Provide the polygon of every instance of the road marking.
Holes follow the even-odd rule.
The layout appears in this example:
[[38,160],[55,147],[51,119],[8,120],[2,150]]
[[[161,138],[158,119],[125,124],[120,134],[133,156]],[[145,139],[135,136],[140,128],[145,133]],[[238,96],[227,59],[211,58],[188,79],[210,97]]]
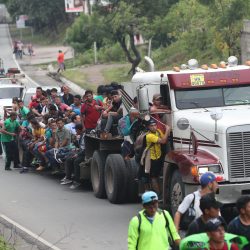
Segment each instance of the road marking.
[[46,246],[50,248],[49,249],[57,250],[61,250],[61,249],[55,246],[51,243],[50,243],[38,235],[27,229],[11,219],[6,216],[2,214],[1,216],[0,214],[0,217],[6,221],[11,224],[15,227],[27,234],[35,239],[35,241],[39,241],[40,242]]
[[[16,64],[18,68],[21,72],[21,73],[25,75],[25,79],[26,78],[32,83],[36,86],[41,86],[37,83],[26,74],[24,73],[26,72],[23,72],[17,60],[16,59],[14,53],[12,56],[14,61]],[[12,40],[10,34],[9,27],[7,24],[6,28],[7,26],[7,32],[9,40],[10,45],[12,46]]]

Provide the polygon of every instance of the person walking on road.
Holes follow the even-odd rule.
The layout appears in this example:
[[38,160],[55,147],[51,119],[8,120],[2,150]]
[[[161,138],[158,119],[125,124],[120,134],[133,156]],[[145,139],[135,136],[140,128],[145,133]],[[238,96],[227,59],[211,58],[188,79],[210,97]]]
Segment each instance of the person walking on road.
[[200,201],[201,197],[211,192],[216,193],[216,192],[218,188],[218,184],[216,178],[216,176],[211,172],[206,172],[200,177],[200,181],[201,189],[198,190],[186,196],[179,206],[176,213],[175,212],[174,221],[177,229],[178,231],[180,227],[180,223],[182,215],[186,212],[193,202],[193,207],[195,211],[195,219],[199,218],[202,214],[202,212],[200,208]]
[[59,50],[58,52],[57,59],[58,64],[59,68],[58,67],[57,73],[59,73],[61,71],[65,71],[64,54],[65,56],[66,51],[65,53],[63,52],[61,51],[63,50]]
[[2,143],[3,143],[6,155],[5,170],[11,170],[10,166],[12,161],[14,162],[14,168],[19,168],[19,153],[17,144],[16,137],[18,133],[19,127],[20,126],[17,120],[17,115],[14,111],[10,113],[10,118],[6,119],[4,122],[3,128],[1,131],[2,135],[1,136]]
[[170,244],[169,239],[171,239],[172,243],[177,248],[180,242],[180,237],[176,229],[172,219],[170,215],[167,211],[158,209],[158,197],[156,193],[152,191],[147,191],[142,195],[142,199],[143,209],[138,215],[132,218],[129,224],[128,235],[128,250],[165,250],[170,249]]

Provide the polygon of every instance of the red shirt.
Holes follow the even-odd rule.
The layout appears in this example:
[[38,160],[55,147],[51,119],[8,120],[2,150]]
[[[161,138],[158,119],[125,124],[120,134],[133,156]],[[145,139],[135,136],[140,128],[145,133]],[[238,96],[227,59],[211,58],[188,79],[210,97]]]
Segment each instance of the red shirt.
[[102,102],[100,101],[93,100],[91,103],[87,102],[83,103],[81,109],[81,114],[84,115],[85,115],[84,124],[85,128],[88,129],[95,129],[97,125],[97,122],[100,117],[101,113],[100,111],[96,110],[95,105],[102,106]]
[[223,248],[219,249],[215,248],[217,249],[210,247],[210,250],[239,250],[239,247],[235,244],[233,242],[230,249],[228,249],[227,244],[225,241]]
[[35,101],[31,101],[28,106],[30,109],[35,108],[37,108],[39,104],[39,103]]
[[60,54],[59,52],[57,59],[58,63],[63,63],[64,61],[64,54],[62,51]]

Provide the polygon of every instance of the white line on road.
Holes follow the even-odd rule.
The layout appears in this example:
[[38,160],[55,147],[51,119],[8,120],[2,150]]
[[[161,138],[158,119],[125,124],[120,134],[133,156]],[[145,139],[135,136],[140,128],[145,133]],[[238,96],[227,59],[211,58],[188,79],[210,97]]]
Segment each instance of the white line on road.
[[32,237],[37,241],[41,242],[43,244],[51,249],[55,250],[59,250],[61,249],[55,246],[51,243],[50,243],[38,235],[32,232],[19,224],[6,216],[2,214],[3,215],[0,215],[1,218],[9,223],[20,230]]

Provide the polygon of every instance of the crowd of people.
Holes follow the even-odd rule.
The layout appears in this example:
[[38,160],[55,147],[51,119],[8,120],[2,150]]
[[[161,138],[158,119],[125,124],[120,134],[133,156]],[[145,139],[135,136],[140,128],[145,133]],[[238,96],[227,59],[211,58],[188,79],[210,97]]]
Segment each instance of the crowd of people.
[[[163,164],[164,149],[163,145],[167,143],[170,130],[168,126],[161,122],[160,112],[169,113],[168,108],[162,104],[162,98],[160,94],[154,95],[150,108],[152,118],[145,122],[139,115],[137,98],[133,99],[127,115],[123,115],[124,107],[121,93],[122,89],[121,85],[114,83],[107,85],[98,87],[96,96],[91,90],[86,90],[84,96],[77,95],[73,95],[67,86],[62,86],[62,92],[58,93],[57,87],[44,91],[41,87],[37,87],[36,93],[31,99],[29,104],[25,106],[22,100],[15,97],[13,99],[12,113],[6,110],[6,120],[2,121],[1,134],[1,140],[5,150],[6,156],[5,170],[10,170],[11,161],[14,161],[14,168],[21,168],[21,173],[27,172],[30,167],[35,167],[37,171],[42,171],[46,169],[50,169],[54,172],[58,171],[63,164],[66,174],[62,181],[63,185],[74,183],[73,187],[80,185],[80,163],[84,161],[84,138],[85,134],[89,134],[99,137],[103,140],[114,139],[123,139],[125,135],[130,137],[122,145],[121,151],[124,158],[131,158],[135,156],[138,160],[138,164],[143,165],[140,169],[138,177],[143,181],[146,190],[152,188],[161,197],[161,193],[159,183],[159,178]],[[18,151],[18,144],[21,149],[21,160],[20,162]],[[146,142],[139,141],[143,137]],[[140,150],[135,150],[137,144]]]
[[62,86],[62,93],[58,93],[57,87],[44,91],[41,87],[37,87],[36,94],[32,97],[28,106],[24,106],[23,100],[13,97],[12,111],[5,110],[6,119],[1,122],[1,141],[6,155],[5,170],[7,171],[11,170],[11,162],[14,162],[13,168],[21,168],[21,173],[25,173],[32,167],[39,171],[50,169],[56,173],[63,165],[66,174],[61,183],[64,185],[72,183],[71,188],[76,188],[80,186],[80,163],[84,161],[84,152],[85,148],[84,141],[84,137],[86,133],[93,133],[105,140],[111,137],[121,136],[118,133],[116,128],[114,133],[113,124],[117,122],[122,116],[123,112],[121,105],[121,96],[119,90],[120,87],[116,82],[106,86],[99,86],[97,96],[90,90],[86,91],[83,97],[70,93],[70,89],[66,86]]
[[[250,250],[250,196],[242,196],[237,200],[236,205],[238,215],[227,224],[221,213],[222,203],[216,200],[215,195],[218,188],[218,184],[216,180],[216,176],[211,172],[206,172],[200,178],[200,182],[201,188],[195,192],[186,196],[180,205],[173,219],[167,211],[159,209],[159,199],[157,194],[152,191],[146,191],[142,196],[142,202],[143,208],[138,215],[132,218],[129,225],[128,236],[128,250],[164,250],[169,249],[192,250]],[[190,219],[190,223],[185,228],[186,235],[181,239],[179,232],[182,227],[180,222],[185,219],[185,213],[192,207],[194,212]]]

